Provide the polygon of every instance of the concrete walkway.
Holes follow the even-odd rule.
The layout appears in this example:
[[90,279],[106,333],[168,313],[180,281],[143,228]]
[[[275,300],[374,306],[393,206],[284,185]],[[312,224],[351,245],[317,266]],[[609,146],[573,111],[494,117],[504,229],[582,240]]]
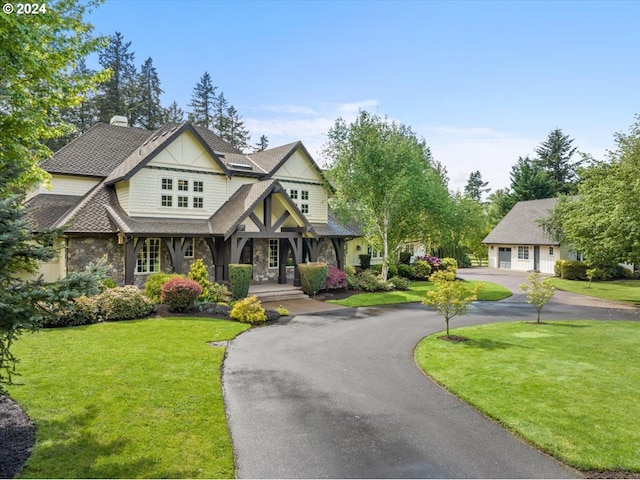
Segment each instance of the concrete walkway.
[[[419,304],[410,305],[337,310],[315,314],[301,314],[270,326],[253,329],[239,336],[229,345],[223,371],[223,384],[231,433],[237,460],[237,475],[241,478],[571,478],[579,475],[519,439],[430,381],[415,365],[412,351],[423,336],[443,330],[443,319]],[[508,302],[478,302],[472,306],[469,315],[454,319],[457,326],[533,318],[533,306],[513,300]],[[549,305],[546,318],[569,319],[586,318],[619,319],[638,319],[637,311],[604,307],[583,307],[556,301]],[[523,283],[515,277],[505,282]]]

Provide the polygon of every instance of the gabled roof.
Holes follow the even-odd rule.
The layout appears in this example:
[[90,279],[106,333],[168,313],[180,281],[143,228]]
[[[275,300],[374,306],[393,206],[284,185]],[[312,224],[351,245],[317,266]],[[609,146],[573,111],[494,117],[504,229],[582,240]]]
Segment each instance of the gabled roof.
[[187,122],[182,124],[169,123],[160,128],[137,149],[126,158],[107,178],[107,184],[112,184],[122,180],[128,180],[137,172],[159,154],[177,138],[184,133],[188,131],[194,135],[213,159],[228,176],[232,174],[226,167],[224,163],[200,134],[198,130],[191,124]]
[[307,230],[317,237],[317,236],[312,226],[289,197],[283,187],[275,180],[267,180],[244,185],[237,190],[210,218],[209,221],[211,234],[218,235],[224,235],[225,239],[229,238],[236,230],[239,226],[267,196],[273,193],[282,193],[288,204],[289,208],[295,211],[298,217],[302,219]]
[[149,137],[152,132],[137,128],[126,128],[98,123],[68,144],[56,152],[53,156],[42,163],[41,167],[49,173],[101,177],[106,177]]
[[33,225],[33,230],[44,230],[52,228],[62,216],[78,204],[83,196],[51,194],[38,194],[25,203],[27,211],[27,218]]
[[482,243],[487,244],[528,245],[559,245],[559,242],[553,240],[546,236],[542,228],[537,221],[544,218],[548,217],[552,210],[558,202],[558,198],[547,198],[549,199],[534,200],[518,202],[485,238]]

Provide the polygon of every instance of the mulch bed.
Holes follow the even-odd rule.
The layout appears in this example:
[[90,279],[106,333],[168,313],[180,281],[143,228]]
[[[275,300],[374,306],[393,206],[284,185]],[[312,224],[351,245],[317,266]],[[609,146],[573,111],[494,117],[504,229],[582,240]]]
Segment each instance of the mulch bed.
[[0,478],[12,478],[17,475],[30,455],[35,442],[35,426],[20,406],[9,397],[5,395],[0,395]]

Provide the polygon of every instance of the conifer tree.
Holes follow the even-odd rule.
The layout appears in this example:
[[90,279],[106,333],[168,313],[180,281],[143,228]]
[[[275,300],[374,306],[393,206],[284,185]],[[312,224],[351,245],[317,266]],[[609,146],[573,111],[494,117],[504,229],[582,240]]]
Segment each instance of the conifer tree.
[[189,104],[192,110],[189,116],[190,121],[196,125],[202,126],[211,129],[214,123],[216,100],[216,96],[215,92],[217,87],[213,86],[211,78],[208,72],[205,72],[196,85],[193,90],[191,101]]
[[223,139],[239,150],[244,150],[248,149],[248,141],[250,136],[248,131],[245,127],[244,123],[241,118],[235,107],[231,106],[227,109],[227,130],[221,134]]
[[563,133],[561,129],[557,128],[549,133],[548,138],[537,147],[535,151],[539,158],[536,162],[549,176],[553,181],[555,194],[570,194],[575,192],[577,181],[577,168],[580,162],[572,163],[571,158],[575,153],[577,148],[572,146],[573,140]]
[[160,81],[151,56],[142,65],[138,80],[138,89],[139,96],[137,104],[138,112],[137,124],[142,127],[149,130],[156,130],[165,122],[165,111],[162,107],[160,97],[163,91],[160,87]]
[[227,111],[229,107],[229,104],[225,97],[223,92],[219,92],[221,93],[216,97],[215,106],[214,120],[213,124],[212,129],[216,134],[222,137],[229,129],[229,120],[227,115]]
[[184,111],[180,108],[175,100],[174,100],[165,111],[165,117],[167,122],[183,123],[184,119]]
[[254,152],[260,152],[266,150],[268,147],[269,142],[266,136],[267,135],[261,135],[259,141],[255,144],[254,148]]
[[465,194],[471,198],[476,201],[481,201],[482,193],[488,193],[491,189],[487,188],[488,182],[482,182],[482,176],[479,170],[471,173],[468,180],[467,184],[464,190]]

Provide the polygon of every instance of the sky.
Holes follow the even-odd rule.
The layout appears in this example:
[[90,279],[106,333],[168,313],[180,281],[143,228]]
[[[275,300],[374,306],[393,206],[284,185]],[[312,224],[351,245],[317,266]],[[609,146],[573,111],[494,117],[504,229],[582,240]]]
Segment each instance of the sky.
[[[607,151],[615,148],[614,133],[628,131],[640,109],[640,0],[612,1],[321,1],[107,0],[85,18],[94,25],[96,34],[113,35],[117,30],[131,46],[138,67],[151,56],[161,81],[163,106],[175,100],[186,113],[194,87],[206,70],[230,104],[236,107],[256,143],[262,133],[268,137],[270,148],[300,139],[319,165],[326,164],[321,152],[329,130],[339,117],[351,123],[362,108],[411,127],[418,137],[424,138],[434,158],[447,168],[451,191],[463,190],[470,173],[478,169],[492,190],[508,187],[511,167],[521,155],[535,157],[535,148],[546,139],[551,130],[558,128],[570,136],[579,151],[603,160]],[[97,57],[88,60],[89,67],[98,68]]]

